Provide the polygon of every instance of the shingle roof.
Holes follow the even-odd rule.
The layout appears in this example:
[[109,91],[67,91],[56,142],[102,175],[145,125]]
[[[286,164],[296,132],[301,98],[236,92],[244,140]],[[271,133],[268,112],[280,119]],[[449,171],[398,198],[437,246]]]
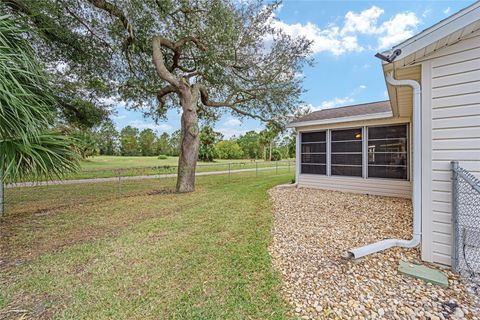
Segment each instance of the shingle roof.
[[381,113],[391,111],[390,102],[388,99],[387,101],[383,101],[340,107],[320,110],[316,111],[297,119],[290,124],[292,124],[309,121],[322,120],[364,115]]

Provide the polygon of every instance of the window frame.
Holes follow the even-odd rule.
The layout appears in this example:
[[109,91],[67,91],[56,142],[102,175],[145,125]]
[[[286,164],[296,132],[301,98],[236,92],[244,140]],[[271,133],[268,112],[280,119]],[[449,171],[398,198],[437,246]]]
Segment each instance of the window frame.
[[[411,171],[410,159],[411,157],[410,148],[411,150],[410,141],[410,123],[397,123],[393,124],[382,125],[382,124],[377,125],[365,126],[366,136],[365,134],[366,140],[366,144],[367,149],[366,157],[365,174],[366,179],[374,179],[400,181],[410,181]],[[406,144],[406,166],[405,164],[406,170],[406,178],[404,179],[391,178],[381,177],[368,177],[368,169],[369,165],[368,158],[368,128],[389,127],[394,126],[405,126],[406,130],[406,134],[405,138],[406,140],[405,146]],[[378,139],[376,140],[398,139],[402,139],[400,138],[389,138],[385,139]],[[389,151],[384,153],[390,153]]]
[[[325,147],[326,163],[325,162],[326,170],[325,174],[312,174],[321,176],[336,177],[355,179],[361,179],[399,181],[411,181],[411,124],[404,122],[399,123],[366,125],[360,126],[352,126],[336,128],[322,129],[321,130],[313,129],[298,132],[300,135],[305,133],[324,132],[326,133],[325,141],[326,149]],[[390,127],[393,126],[406,126],[406,179],[402,179],[379,177],[368,177],[368,171],[369,164],[368,157],[369,155],[368,150],[368,129],[378,127]],[[331,174],[331,170],[332,164],[331,159],[332,151],[332,131],[341,130],[351,130],[353,129],[361,129],[362,133],[362,141],[361,139],[362,147],[362,176],[334,175]],[[299,160],[299,174],[311,174],[309,173],[301,173],[302,157],[302,140],[301,135],[299,141],[300,145],[299,149],[300,153]],[[351,165],[355,167],[359,165]]]
[[[330,172],[330,176],[344,177],[353,178],[364,178],[363,174],[364,170],[363,150],[365,141],[364,140],[364,126],[351,126],[349,127],[333,128],[329,130],[330,139],[329,143],[330,149],[330,161],[329,166]],[[361,175],[350,175],[332,174],[332,165],[331,158],[332,154],[356,155],[360,154],[362,163],[359,165],[334,164],[333,166],[340,167],[347,167],[351,168],[352,167],[361,168]],[[336,142],[360,142],[361,144],[360,152],[332,152],[332,143]],[[337,131],[357,130],[360,129],[362,136],[360,140],[347,140],[333,141],[332,136],[332,132]]]
[[[310,131],[304,131],[300,132],[300,137],[299,141],[300,145],[299,152],[300,150],[299,161],[299,166],[300,166],[299,170],[300,174],[310,174],[323,176],[327,176],[328,170],[328,162],[327,155],[328,149],[327,145],[328,141],[328,130],[312,130]],[[318,142],[303,142],[303,134],[307,133],[319,133],[321,132],[325,133],[325,137],[324,141]],[[325,154],[325,163],[303,163],[303,154],[316,155],[314,154],[321,155]],[[320,144],[324,143],[325,147],[325,152],[303,152],[303,145],[306,144],[315,144],[313,143]],[[321,166],[325,166],[325,173],[302,173],[302,166],[305,165]]]

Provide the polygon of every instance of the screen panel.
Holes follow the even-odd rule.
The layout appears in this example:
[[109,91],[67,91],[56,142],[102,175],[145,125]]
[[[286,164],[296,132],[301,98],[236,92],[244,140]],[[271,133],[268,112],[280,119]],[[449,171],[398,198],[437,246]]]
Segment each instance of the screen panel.
[[393,125],[395,126],[372,127],[368,127],[368,177],[395,179],[407,180],[408,176],[408,147],[407,134],[408,130],[407,125]]
[[361,128],[357,128],[353,129],[332,130],[331,135],[331,175],[352,176],[362,176],[362,151],[363,147],[362,130]]
[[320,131],[316,132],[301,133],[301,174],[315,174],[326,175],[326,131]]

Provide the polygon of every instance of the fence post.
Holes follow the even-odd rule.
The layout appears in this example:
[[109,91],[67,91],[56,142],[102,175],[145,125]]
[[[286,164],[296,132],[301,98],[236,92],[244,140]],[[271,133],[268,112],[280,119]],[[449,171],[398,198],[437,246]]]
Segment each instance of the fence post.
[[458,180],[458,173],[457,171],[459,167],[458,161],[451,161],[452,179],[452,204],[451,202],[452,208],[452,216],[453,232],[453,236],[454,242],[453,240],[452,261],[452,267],[453,271],[457,273],[459,272],[458,259],[458,242],[459,238],[458,221],[458,196],[457,192]]
[[3,177],[3,169],[0,169],[0,217],[3,216],[4,212],[5,195],[5,191]]
[[122,171],[118,170],[117,171],[118,178],[117,193],[117,197],[120,197],[121,193],[121,174],[120,172]]
[[288,172],[290,172],[290,160],[288,160]]

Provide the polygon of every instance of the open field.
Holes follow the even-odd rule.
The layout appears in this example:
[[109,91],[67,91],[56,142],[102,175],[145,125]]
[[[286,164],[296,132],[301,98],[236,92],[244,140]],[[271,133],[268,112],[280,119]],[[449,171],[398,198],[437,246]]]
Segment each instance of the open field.
[[[103,156],[97,156],[81,162],[81,171],[70,175],[64,179],[81,179],[104,178],[124,176],[133,176],[170,174],[177,173],[178,157],[168,157],[168,159],[159,159],[156,157],[143,157]],[[219,159],[212,162],[198,162],[196,172],[203,172],[250,169],[261,168],[267,166],[272,166],[272,162],[267,162],[263,160],[238,159],[234,160],[223,160]],[[290,159],[292,167],[294,160]],[[288,160],[283,160],[285,166]]]
[[0,280],[0,318],[13,319],[20,318],[101,319],[279,319],[285,318],[285,305],[280,296],[280,277],[273,269],[267,249],[271,239],[272,212],[267,190],[277,184],[289,182],[294,175],[283,168],[277,175],[275,171],[261,172],[257,177],[254,172],[197,177],[197,192],[188,194],[172,194],[175,179],[129,181],[122,184],[120,194],[115,184],[110,183],[90,185],[61,185],[7,190],[7,199],[11,200],[5,217],[0,219]]
[[[82,170],[105,170],[114,169],[137,168],[142,167],[165,166],[178,166],[178,157],[168,157],[168,159],[158,159],[157,156],[148,157],[136,156],[95,156],[81,162]],[[220,159],[216,159],[214,163],[208,162],[203,162],[199,161],[198,164],[218,164],[223,163],[246,162],[253,162],[253,160],[245,159],[226,160]],[[261,162],[264,160],[254,160],[257,162]]]

